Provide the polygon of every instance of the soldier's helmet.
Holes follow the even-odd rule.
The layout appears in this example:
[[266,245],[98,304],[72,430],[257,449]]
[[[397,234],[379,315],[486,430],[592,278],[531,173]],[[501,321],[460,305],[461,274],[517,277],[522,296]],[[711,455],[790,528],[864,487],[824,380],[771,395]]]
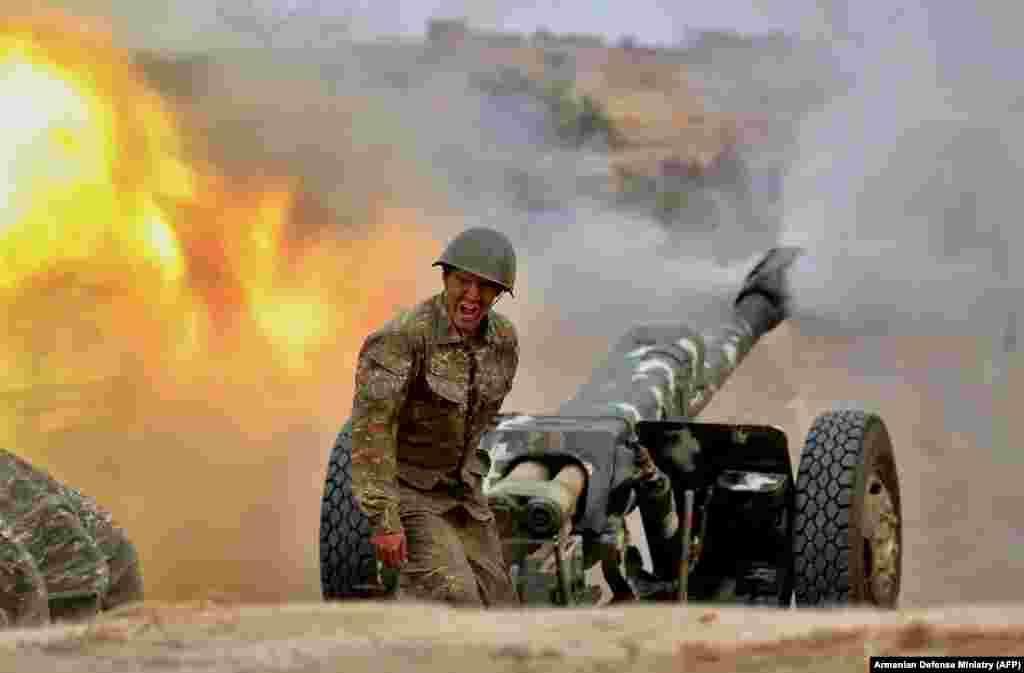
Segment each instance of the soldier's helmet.
[[475,227],[464,231],[451,240],[439,258],[434,262],[433,266],[449,267],[474,274],[497,284],[513,296],[516,271],[516,254],[511,242],[503,233],[489,228]]

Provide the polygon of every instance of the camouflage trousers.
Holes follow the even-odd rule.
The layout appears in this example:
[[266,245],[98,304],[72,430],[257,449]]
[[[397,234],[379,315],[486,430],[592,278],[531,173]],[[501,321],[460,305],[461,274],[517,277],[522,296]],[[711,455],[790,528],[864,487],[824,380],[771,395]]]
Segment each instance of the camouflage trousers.
[[458,606],[477,607],[496,607],[517,605],[519,600],[503,558],[502,548],[494,519],[483,521],[471,515],[466,508],[456,505],[445,511],[409,505],[407,499],[403,497],[399,515],[407,537],[409,560],[400,573],[396,598],[444,602]]
[[91,499],[62,483],[13,454],[0,450],[0,624],[14,626],[35,626],[54,621],[76,620],[93,616],[100,611],[143,598],[143,585],[136,551],[122,529],[115,525],[110,514]]

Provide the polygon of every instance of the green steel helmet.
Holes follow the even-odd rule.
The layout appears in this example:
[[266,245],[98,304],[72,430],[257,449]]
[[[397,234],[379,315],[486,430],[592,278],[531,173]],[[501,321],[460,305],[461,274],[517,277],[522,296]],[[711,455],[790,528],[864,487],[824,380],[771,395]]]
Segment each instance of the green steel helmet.
[[448,245],[433,266],[449,267],[471,273],[498,284],[512,296],[516,272],[516,258],[515,251],[510,241],[503,233],[489,228],[478,227],[468,229],[456,236]]

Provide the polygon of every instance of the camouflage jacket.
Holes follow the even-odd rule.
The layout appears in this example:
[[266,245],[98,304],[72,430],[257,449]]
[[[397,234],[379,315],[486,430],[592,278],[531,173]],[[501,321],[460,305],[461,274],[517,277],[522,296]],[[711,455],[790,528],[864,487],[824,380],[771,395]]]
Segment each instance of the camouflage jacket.
[[518,340],[511,322],[493,310],[485,317],[480,336],[464,339],[453,329],[448,317],[442,292],[392,320],[365,340],[358,358],[355,393],[351,420],[353,491],[370,519],[374,534],[399,531],[400,484],[403,510],[418,506],[439,512],[461,504],[478,520],[487,520],[492,516],[481,491],[485,465],[477,450],[480,436],[493,421],[511,387],[518,365]]
[[89,498],[59,482],[14,454],[0,449],[0,612],[7,623],[16,627],[45,624],[58,604],[100,604],[111,583],[108,561],[123,552],[124,539],[113,523],[110,515]]

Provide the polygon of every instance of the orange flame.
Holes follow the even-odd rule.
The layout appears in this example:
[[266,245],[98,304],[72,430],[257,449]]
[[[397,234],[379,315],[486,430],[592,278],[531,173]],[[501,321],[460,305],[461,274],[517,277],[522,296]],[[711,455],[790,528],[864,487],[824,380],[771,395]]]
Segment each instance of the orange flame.
[[0,440],[111,507],[137,543],[151,596],[173,597],[223,591],[249,599],[313,593],[316,511],[330,439],[350,409],[354,356],[365,334],[424,293],[418,285],[439,247],[416,211],[376,202],[361,234],[342,238],[330,222],[304,222],[301,239],[292,220],[301,184],[287,175],[243,183],[187,155],[183,121],[107,32],[87,29],[65,16],[0,21],[0,370]]
[[[6,22],[0,35],[0,103],[6,111],[0,127],[0,297],[10,311],[46,287],[80,285],[119,299],[119,342],[141,356],[147,366],[172,377],[175,384],[209,370],[211,357],[223,368],[233,362],[247,368],[255,363],[297,375],[313,373],[315,357],[336,343],[338,331],[379,321],[391,307],[376,301],[370,317],[357,294],[357,275],[367,271],[352,243],[325,236],[300,242],[291,239],[288,224],[295,191],[287,178],[272,180],[256,189],[234,185],[208,167],[191,164],[184,159],[184,144],[173,113],[131,62],[103,33],[82,31],[52,17],[46,21],[28,20]],[[402,254],[435,244],[421,229],[378,233],[406,239],[392,251]],[[42,382],[73,383],[37,373],[18,382],[25,387]],[[105,324],[108,338],[114,325]]]

